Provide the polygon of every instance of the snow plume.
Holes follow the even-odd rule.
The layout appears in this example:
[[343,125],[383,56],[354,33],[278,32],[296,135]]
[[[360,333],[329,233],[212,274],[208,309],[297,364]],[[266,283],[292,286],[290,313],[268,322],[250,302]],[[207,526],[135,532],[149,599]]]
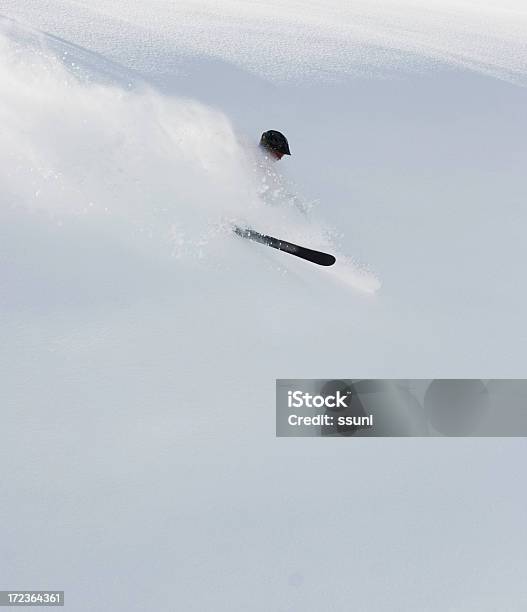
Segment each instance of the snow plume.
[[105,217],[104,226],[124,226],[123,233],[131,230],[166,242],[189,234],[195,241],[210,223],[217,224],[223,215],[234,215],[251,196],[251,178],[246,157],[227,118],[219,112],[192,101],[163,96],[148,88],[129,91],[107,85],[84,83],[65,69],[61,62],[42,50],[24,49],[2,36],[0,40],[0,124],[2,128],[2,145],[0,151],[0,178],[3,194],[3,205],[43,211],[62,224],[72,215],[98,224]]

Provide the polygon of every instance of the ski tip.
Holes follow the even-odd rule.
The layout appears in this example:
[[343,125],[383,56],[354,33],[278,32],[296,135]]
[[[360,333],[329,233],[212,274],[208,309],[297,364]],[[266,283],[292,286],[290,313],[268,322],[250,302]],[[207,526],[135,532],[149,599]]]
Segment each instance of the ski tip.
[[326,256],[320,261],[320,265],[327,266],[331,266],[335,264],[336,263],[336,259],[333,255],[327,254],[323,254]]

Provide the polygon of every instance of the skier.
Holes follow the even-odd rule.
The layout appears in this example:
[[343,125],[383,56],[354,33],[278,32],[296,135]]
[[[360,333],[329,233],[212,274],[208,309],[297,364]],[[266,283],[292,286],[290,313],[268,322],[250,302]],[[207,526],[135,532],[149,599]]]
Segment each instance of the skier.
[[291,155],[287,139],[282,133],[275,130],[268,130],[262,134],[260,142],[260,147],[265,150],[266,153],[276,160],[280,160],[285,155]]
[[296,194],[292,193],[283,176],[272,167],[276,161],[280,160],[285,155],[291,155],[290,149],[287,139],[281,132],[274,130],[268,130],[262,134],[260,141],[260,150],[261,154],[255,165],[258,175],[259,188],[258,193],[259,197],[268,205],[292,205],[299,210],[302,214],[306,215],[311,207],[310,203],[306,202]]
[[[259,197],[268,204],[287,203],[294,205],[303,215],[307,214],[307,206],[295,195],[289,193],[284,187],[281,176],[270,166],[270,161],[278,161],[285,155],[291,155],[287,139],[283,134],[275,130],[268,130],[262,134],[259,145],[262,154],[255,164],[255,168],[260,176],[260,188],[258,192]],[[235,234],[241,237],[288,253],[322,266],[332,266],[336,260],[333,255],[305,247],[261,233],[244,225],[233,224],[232,228]]]

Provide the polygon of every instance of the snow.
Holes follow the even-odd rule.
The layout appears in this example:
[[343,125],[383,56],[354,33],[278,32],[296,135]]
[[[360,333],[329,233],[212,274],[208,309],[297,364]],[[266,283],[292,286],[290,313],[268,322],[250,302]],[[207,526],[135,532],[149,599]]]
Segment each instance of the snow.
[[379,74],[402,65],[416,67],[436,62],[447,62],[508,78],[524,80],[527,67],[525,32],[527,25],[527,10],[522,0],[509,0],[499,3],[494,0],[429,0],[425,3],[412,0],[356,0],[352,3],[343,3],[338,0],[311,0],[284,2],[277,0],[199,0],[151,0],[147,3],[137,0],[50,0],[3,0],[4,13],[30,22],[49,32],[116,59],[128,66],[149,72],[173,72],[175,64],[185,69],[181,55],[215,58],[274,79],[335,77],[340,74]]
[[[3,1],[0,33],[0,356],[4,437],[2,446],[4,553],[0,568],[5,588],[65,588],[67,605],[76,610],[351,610],[464,610],[523,609],[520,569],[524,563],[525,535],[518,527],[526,494],[518,478],[525,447],[523,440],[378,440],[360,441],[278,440],[274,438],[274,382],[275,378],[372,377],[522,377],[527,295],[521,281],[525,257],[525,35],[526,8],[519,2],[353,2],[224,2]],[[327,270],[235,237],[229,229],[233,221],[338,255],[338,265]],[[260,174],[253,167],[259,133],[270,128],[286,132],[294,154]],[[493,600],[484,585],[493,580]]]

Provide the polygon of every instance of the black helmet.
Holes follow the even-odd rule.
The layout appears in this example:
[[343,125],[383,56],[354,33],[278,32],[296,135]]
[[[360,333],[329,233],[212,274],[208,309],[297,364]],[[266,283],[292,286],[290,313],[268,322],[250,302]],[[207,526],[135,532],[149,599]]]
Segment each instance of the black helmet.
[[263,133],[260,141],[260,145],[265,148],[269,150],[274,151],[286,155],[291,155],[287,139],[282,133],[274,130],[270,130]]

